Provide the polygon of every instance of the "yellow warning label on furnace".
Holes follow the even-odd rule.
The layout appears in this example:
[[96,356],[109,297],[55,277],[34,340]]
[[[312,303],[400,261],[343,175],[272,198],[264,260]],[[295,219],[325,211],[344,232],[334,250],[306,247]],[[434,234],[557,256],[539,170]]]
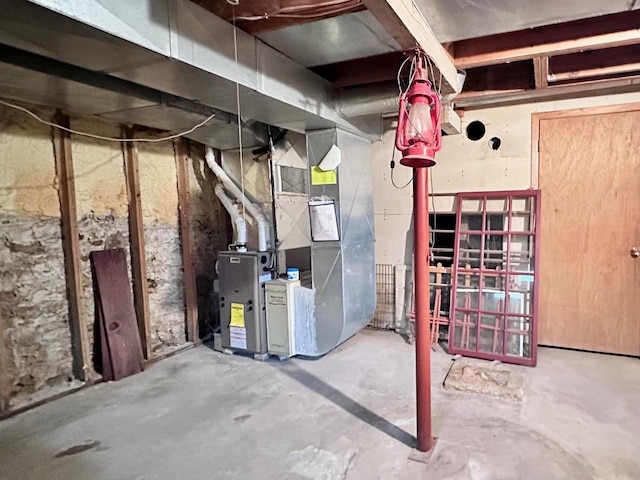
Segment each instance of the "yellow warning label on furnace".
[[245,327],[244,314],[244,305],[239,303],[231,303],[231,316],[230,327]]
[[337,183],[337,178],[336,171],[334,170],[323,171],[323,170],[316,166],[311,169],[311,181],[312,185],[332,185]]

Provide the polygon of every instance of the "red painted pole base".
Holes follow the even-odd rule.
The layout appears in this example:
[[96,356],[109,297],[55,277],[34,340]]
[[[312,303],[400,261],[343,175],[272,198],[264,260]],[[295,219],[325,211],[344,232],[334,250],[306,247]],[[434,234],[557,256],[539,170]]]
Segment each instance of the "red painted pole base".
[[418,462],[427,464],[431,459],[435,450],[437,442],[437,438],[433,436],[431,444],[431,448],[426,452],[415,449],[412,450],[408,458],[410,460]]

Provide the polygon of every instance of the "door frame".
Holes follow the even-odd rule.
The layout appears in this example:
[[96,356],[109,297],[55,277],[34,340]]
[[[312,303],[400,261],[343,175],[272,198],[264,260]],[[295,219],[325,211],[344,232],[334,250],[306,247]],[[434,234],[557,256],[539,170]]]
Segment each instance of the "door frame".
[[[640,111],[640,102],[631,102],[612,105],[585,107],[571,109],[539,112],[535,112],[531,114],[531,168],[530,173],[531,177],[530,188],[536,189],[542,192],[540,184],[540,125],[542,120],[599,115]],[[633,357],[640,358],[640,352]]]
[[540,141],[540,123],[542,120],[597,115],[601,114],[622,113],[640,110],[640,102],[601,106],[587,107],[572,109],[531,113],[531,123],[532,127],[531,134],[531,188],[536,189],[540,189],[540,153],[539,149]]

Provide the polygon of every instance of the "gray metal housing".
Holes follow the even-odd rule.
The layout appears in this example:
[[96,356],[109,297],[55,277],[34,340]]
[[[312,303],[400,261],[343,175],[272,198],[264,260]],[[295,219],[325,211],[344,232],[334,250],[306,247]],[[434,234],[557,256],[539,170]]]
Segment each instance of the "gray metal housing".
[[[264,299],[264,285],[260,281],[259,277],[263,273],[262,268],[268,261],[268,253],[248,252],[242,253],[233,251],[219,252],[218,266],[219,270],[220,298],[220,317],[222,344],[223,348],[255,354],[263,354],[267,352],[267,342],[266,319]],[[229,325],[231,318],[231,303],[238,303],[244,305],[243,321],[244,327],[240,329],[244,337],[245,345],[240,346],[231,341],[232,333]]]
[[370,141],[338,129],[327,129],[307,133],[307,151],[310,167],[316,166],[335,143],[342,152],[342,161],[337,170],[338,180],[336,185],[311,185],[311,197],[326,196],[335,201],[340,237],[338,242],[311,242],[313,285],[316,291],[315,302],[316,341],[315,351],[303,352],[308,355],[323,355],[356,333],[370,322],[375,310],[375,273],[373,195],[371,171],[371,146]]
[[[226,112],[237,112],[236,97],[236,81],[240,89],[242,117],[296,131],[339,126],[347,130],[379,136],[381,124],[378,118],[345,119],[334,109],[333,88],[330,83],[261,41],[242,31],[237,31],[238,63],[234,60],[234,30],[232,25],[188,0],[1,0],[3,15],[0,25],[0,43],[109,76],[125,80]],[[96,112],[117,120],[133,118],[141,122],[155,121],[170,114],[152,99],[128,103],[118,98],[120,104],[112,101]],[[232,142],[228,144],[238,129],[232,124],[214,122],[189,134],[194,140],[223,149],[238,147]],[[25,95],[13,86],[11,98],[27,101],[36,93]],[[70,106],[76,106],[76,100],[69,98]],[[178,129],[179,125],[170,124],[171,129]],[[66,107],[59,102],[54,106]]]

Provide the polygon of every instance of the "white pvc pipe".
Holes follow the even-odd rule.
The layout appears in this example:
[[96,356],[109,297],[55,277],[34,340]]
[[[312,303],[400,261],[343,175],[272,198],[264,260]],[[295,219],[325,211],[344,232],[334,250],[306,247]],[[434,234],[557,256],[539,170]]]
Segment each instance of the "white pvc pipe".
[[216,185],[215,190],[216,195],[231,217],[233,222],[235,234],[235,244],[239,252],[246,252],[247,236],[247,231],[246,224],[244,219],[237,210],[233,202],[226,194],[223,185],[220,183]]
[[244,207],[255,220],[258,226],[258,251],[263,252],[267,251],[268,242],[270,237],[269,232],[270,226],[264,215],[257,206],[250,202],[242,192],[231,179],[220,165],[216,161],[213,148],[207,147],[206,149],[205,158],[208,165],[224,186],[236,199],[243,203]]

